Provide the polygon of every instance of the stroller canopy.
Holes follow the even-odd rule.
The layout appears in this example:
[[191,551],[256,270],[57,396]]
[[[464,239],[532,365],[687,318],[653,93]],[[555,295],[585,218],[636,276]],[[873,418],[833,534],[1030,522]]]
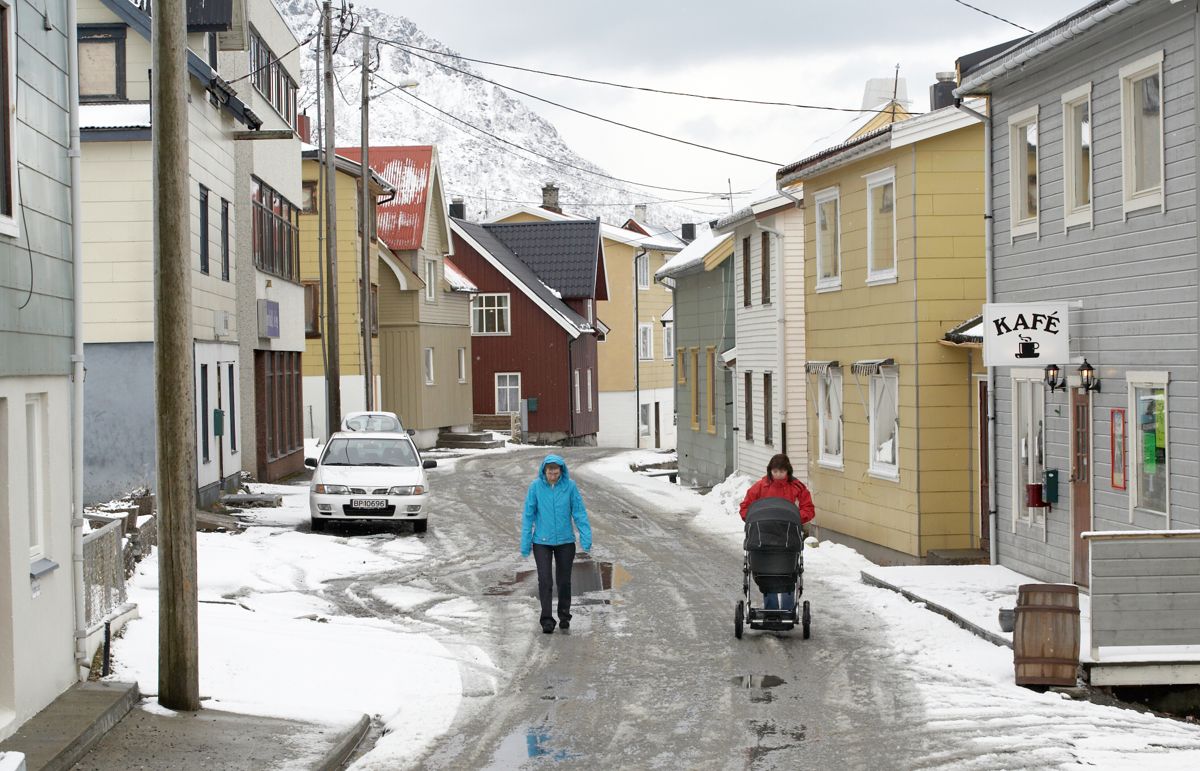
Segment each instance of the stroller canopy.
[[749,505],[745,522],[745,549],[763,551],[801,551],[803,547],[803,536],[801,516],[797,507],[791,502],[782,498],[763,498]]

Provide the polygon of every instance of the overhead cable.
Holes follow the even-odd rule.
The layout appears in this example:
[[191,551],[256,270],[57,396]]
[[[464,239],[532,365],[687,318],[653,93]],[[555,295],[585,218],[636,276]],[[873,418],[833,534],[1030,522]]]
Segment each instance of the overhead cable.
[[982,9],[961,0],[953,0],[957,3],[980,13],[1034,35],[1034,30],[1032,30],[995,14]]

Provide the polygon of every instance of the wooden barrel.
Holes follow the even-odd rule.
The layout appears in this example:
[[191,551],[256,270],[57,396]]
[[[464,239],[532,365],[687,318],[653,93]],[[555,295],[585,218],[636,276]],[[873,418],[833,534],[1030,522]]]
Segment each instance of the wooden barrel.
[[1052,584],[1028,584],[1019,586],[1015,627],[1013,635],[1015,681],[1017,685],[1042,685],[1075,686],[1080,643],[1080,616],[1077,587],[1072,585]]

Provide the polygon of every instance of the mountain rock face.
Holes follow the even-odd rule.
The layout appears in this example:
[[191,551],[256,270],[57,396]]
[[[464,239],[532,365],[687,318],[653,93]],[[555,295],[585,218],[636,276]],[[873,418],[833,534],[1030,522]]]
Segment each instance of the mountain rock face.
[[[369,23],[372,37],[377,40],[378,62],[371,89],[370,141],[372,145],[436,144],[447,197],[464,197],[468,219],[481,219],[524,204],[540,205],[542,184],[553,181],[559,188],[564,213],[593,217],[618,225],[634,215],[634,203],[648,203],[646,221],[656,229],[677,231],[680,222],[700,222],[711,217],[669,204],[654,203],[661,198],[683,198],[688,194],[666,193],[652,195],[631,185],[579,171],[520,150],[513,144],[590,171],[607,173],[569,148],[551,123],[499,87],[444,67],[384,41],[396,41],[425,49],[456,53],[441,43],[427,36],[411,20],[357,5],[357,28]],[[334,52],[336,131],[337,146],[360,145],[360,125],[362,36],[348,33]],[[313,121],[313,140],[316,144],[317,100],[321,86],[317,78],[318,50],[315,40],[304,47],[303,72],[299,73],[300,107]],[[310,0],[274,0],[300,41],[308,37],[320,22],[320,8]],[[513,145],[500,141],[415,101],[394,85],[409,80],[419,82],[412,94],[446,112]],[[469,62],[446,58],[443,62],[457,69],[478,73]],[[441,58],[418,50],[422,57]]]

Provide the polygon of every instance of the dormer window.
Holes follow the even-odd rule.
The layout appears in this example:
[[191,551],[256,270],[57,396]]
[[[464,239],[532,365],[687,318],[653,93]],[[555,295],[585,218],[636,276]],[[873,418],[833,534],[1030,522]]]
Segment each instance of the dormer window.
[[79,97],[81,102],[126,101],[125,45],[127,28],[123,25],[80,25],[78,29]]

